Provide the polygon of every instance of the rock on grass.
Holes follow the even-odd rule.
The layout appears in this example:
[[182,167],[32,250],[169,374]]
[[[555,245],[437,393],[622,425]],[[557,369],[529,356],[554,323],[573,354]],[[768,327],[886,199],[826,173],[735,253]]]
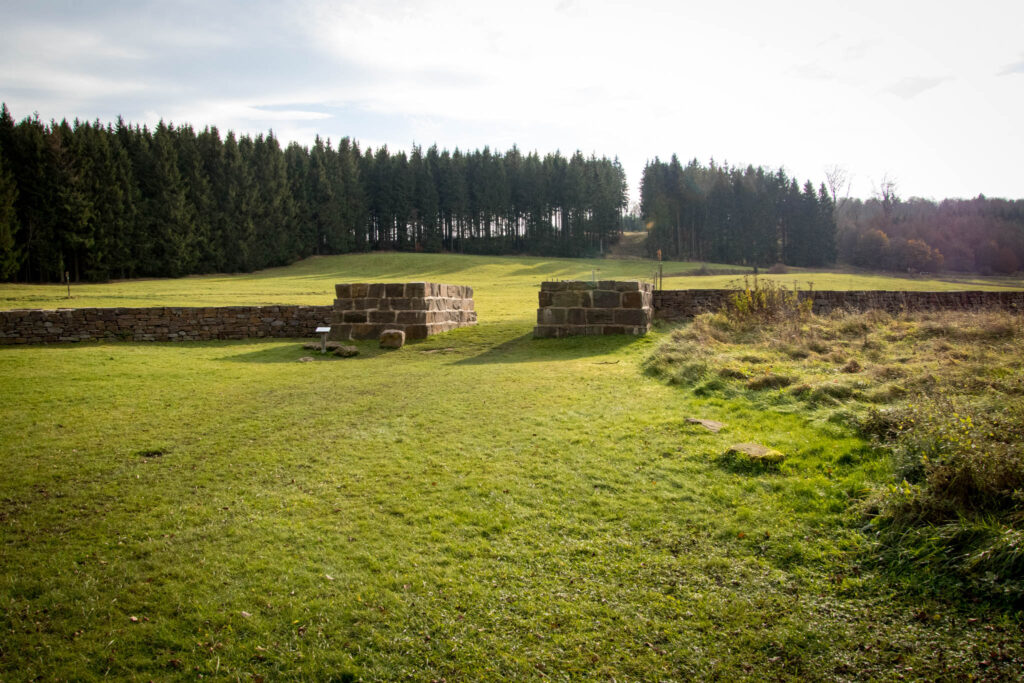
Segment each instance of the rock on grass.
[[785,455],[780,451],[755,443],[741,443],[732,446],[721,456],[720,460],[731,469],[742,471],[761,471],[775,469],[784,461]]

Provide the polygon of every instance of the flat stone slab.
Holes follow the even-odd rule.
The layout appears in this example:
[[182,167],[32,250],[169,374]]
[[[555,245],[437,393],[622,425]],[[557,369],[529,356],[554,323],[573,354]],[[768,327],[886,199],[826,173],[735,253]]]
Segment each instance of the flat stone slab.
[[690,417],[685,419],[687,423],[700,425],[712,432],[717,433],[727,425],[723,423],[711,420]]
[[768,466],[778,465],[785,459],[785,455],[780,451],[755,443],[742,443],[731,446],[726,452],[725,457],[733,459],[745,459],[752,463],[756,463]]

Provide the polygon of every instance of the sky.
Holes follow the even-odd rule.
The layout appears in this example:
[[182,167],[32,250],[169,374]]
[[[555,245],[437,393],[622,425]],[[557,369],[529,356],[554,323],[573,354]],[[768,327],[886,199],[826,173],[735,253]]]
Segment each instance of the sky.
[[643,166],[655,157],[780,168],[801,181],[824,182],[826,169],[839,166],[849,175],[849,196],[869,197],[886,180],[895,182],[900,197],[1024,197],[1024,2],[860,1],[605,2],[573,0],[499,2],[453,0],[328,2],[314,0],[17,2],[4,0],[0,33],[0,96],[17,120],[37,113],[43,120],[77,119],[154,124],[160,120],[254,135],[272,130],[279,141],[310,145],[316,135],[336,141],[347,135],[365,146],[408,150],[414,144],[444,148],[539,151],[618,157],[626,171],[635,202]]

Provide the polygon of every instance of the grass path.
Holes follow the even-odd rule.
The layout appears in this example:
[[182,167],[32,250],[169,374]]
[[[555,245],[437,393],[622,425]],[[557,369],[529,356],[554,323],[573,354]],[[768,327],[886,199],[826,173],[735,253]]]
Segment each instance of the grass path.
[[[175,290],[215,301],[232,300],[251,286],[276,297],[333,284],[343,263],[355,279],[442,279],[477,287],[483,323],[385,353],[362,341],[360,357],[295,363],[304,352],[297,341],[60,345],[0,349],[0,464],[4,472],[0,515],[0,678],[263,679],[492,680],[509,679],[727,680],[988,677],[1019,672],[1020,630],[1015,617],[979,606],[916,599],[858,568],[865,541],[848,510],[885,472],[870,447],[839,425],[739,400],[699,398],[640,371],[660,337],[531,340],[532,303],[521,299],[552,265],[496,259],[424,257],[421,272],[407,254],[314,259],[276,278],[263,274],[214,285],[211,279],[129,284],[157,300]],[[739,476],[714,461],[731,442],[761,441],[790,455],[781,472]],[[719,420],[729,426],[717,435],[685,422],[688,415]]]

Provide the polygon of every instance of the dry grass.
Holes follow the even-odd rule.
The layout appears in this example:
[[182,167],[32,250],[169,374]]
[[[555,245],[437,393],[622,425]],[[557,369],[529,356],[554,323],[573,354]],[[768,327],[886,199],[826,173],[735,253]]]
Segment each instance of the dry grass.
[[[913,583],[944,591],[951,582],[989,597],[1024,605],[1024,545],[1017,542],[1024,531],[1024,316],[1003,312],[936,312],[893,315],[880,311],[813,317],[781,294],[759,299],[746,295],[721,313],[703,315],[671,334],[668,341],[648,362],[649,369],[691,387],[698,396],[746,397],[753,402],[786,410],[798,410],[811,418],[855,425],[891,455],[892,484],[878,489],[861,511],[869,518],[878,557]],[[665,362],[673,353],[688,360],[680,365]],[[759,301],[775,302],[755,313]]]

